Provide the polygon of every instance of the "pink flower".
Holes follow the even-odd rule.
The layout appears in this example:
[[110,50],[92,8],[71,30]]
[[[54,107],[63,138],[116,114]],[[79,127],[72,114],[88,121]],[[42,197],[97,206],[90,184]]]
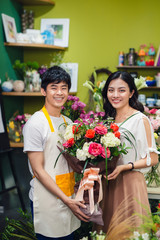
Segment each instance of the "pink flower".
[[102,125],[99,124],[99,125],[94,128],[94,129],[96,133],[96,134],[105,135],[107,132],[108,131],[106,127]]
[[[102,151],[101,156],[104,158],[106,158],[105,149],[106,148],[102,147]],[[108,148],[106,149],[107,151],[107,158],[109,158],[111,154],[110,150]]]
[[150,110],[149,111],[150,114],[155,114],[157,110],[158,109],[152,109]]
[[92,142],[89,146],[88,152],[90,152],[88,153],[96,157],[102,153],[102,148],[101,144],[93,142],[93,144]]

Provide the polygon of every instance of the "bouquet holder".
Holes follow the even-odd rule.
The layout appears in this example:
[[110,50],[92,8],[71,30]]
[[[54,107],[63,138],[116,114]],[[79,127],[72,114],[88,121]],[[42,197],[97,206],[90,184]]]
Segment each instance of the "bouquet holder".
[[[102,215],[102,211],[99,206],[99,202],[102,200],[103,196],[101,179],[101,175],[105,175],[106,173],[106,166],[105,159],[104,159],[95,165],[89,162],[87,164],[83,177],[80,182],[76,183],[74,188],[76,195],[75,199],[79,201],[85,201],[86,208],[81,208],[81,211],[85,213],[88,216],[90,216],[90,221],[94,222],[100,225],[104,225],[103,222]],[[57,146],[60,151],[74,172],[81,174],[83,171],[85,163],[85,161],[81,161],[75,157],[64,151],[59,147]],[[107,167],[107,174],[110,174],[115,168],[119,157],[113,157],[112,160],[108,160]]]

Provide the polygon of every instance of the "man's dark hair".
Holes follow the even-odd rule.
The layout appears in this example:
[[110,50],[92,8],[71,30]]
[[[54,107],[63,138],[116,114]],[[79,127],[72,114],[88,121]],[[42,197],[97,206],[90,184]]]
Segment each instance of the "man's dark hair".
[[53,83],[53,81],[56,85],[57,84],[61,82],[65,82],[68,86],[68,90],[70,90],[71,86],[71,78],[69,74],[62,68],[58,66],[54,66],[46,70],[46,72],[44,72],[41,78],[42,80],[41,85],[41,89],[42,87],[45,91],[46,89],[48,84]]

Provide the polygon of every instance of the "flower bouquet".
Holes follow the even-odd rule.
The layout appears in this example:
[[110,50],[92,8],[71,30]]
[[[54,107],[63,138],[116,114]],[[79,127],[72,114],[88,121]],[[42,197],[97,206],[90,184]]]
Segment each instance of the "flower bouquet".
[[[82,180],[76,183],[75,187],[76,199],[80,201],[85,200],[86,209],[81,209],[85,214],[90,216],[90,220],[99,224],[103,226],[102,214],[98,204],[102,199],[103,195],[102,190],[101,179],[101,175],[107,175],[113,171],[116,166],[118,159],[120,154],[127,154],[127,149],[124,144],[122,146],[120,139],[120,132],[118,131],[119,127],[109,119],[107,121],[103,121],[99,118],[95,118],[94,122],[86,124],[81,120],[79,120],[79,123],[74,123],[67,126],[64,132],[60,132],[59,134],[62,140],[61,143],[60,141],[61,147],[58,146],[60,152],[59,156],[62,154],[75,172],[81,174]],[[57,158],[55,165],[55,167],[58,160]]]

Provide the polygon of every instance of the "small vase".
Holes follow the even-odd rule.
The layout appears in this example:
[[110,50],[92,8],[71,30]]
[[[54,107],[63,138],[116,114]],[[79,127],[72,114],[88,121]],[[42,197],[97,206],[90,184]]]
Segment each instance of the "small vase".
[[15,82],[14,80],[13,87],[14,91],[19,92],[23,92],[24,88],[24,81],[20,80],[16,80]]
[[32,78],[33,78],[32,74],[28,75],[30,74],[26,74],[24,77],[25,88],[25,92],[33,92]]

